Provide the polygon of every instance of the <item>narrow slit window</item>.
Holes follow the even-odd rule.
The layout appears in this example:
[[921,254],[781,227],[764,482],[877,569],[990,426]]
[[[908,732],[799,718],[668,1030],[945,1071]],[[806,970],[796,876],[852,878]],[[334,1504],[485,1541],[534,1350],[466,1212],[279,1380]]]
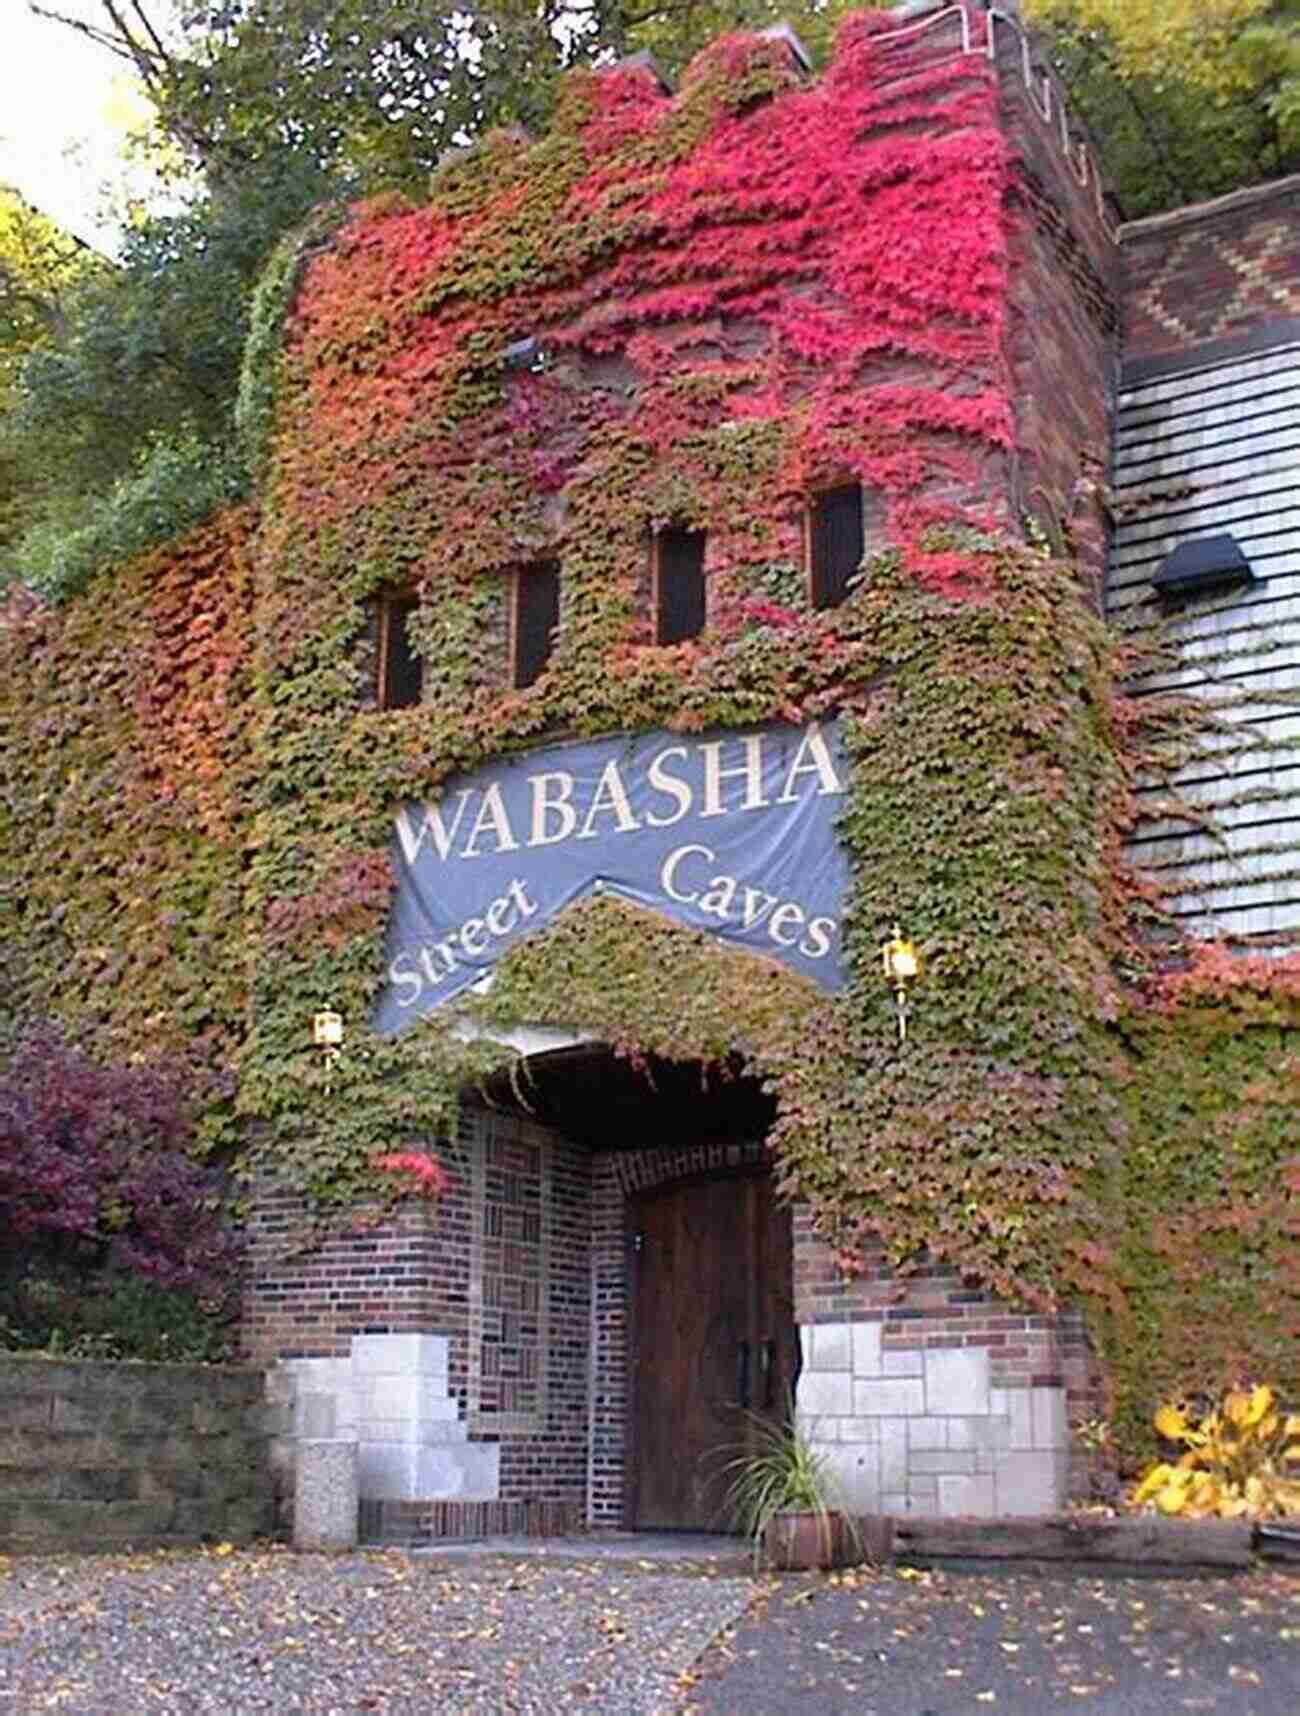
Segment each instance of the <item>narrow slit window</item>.
[[559,568],[555,563],[545,562],[519,568],[514,575],[514,590],[512,644],[512,674],[514,686],[521,689],[531,686],[545,669],[552,650],[555,630],[558,624],[560,593]]
[[656,539],[656,641],[662,645],[674,644],[694,637],[703,629],[706,618],[704,564],[706,533],[674,527],[659,533]]
[[384,595],[379,602],[378,673],[377,693],[380,708],[388,710],[417,706],[421,701],[423,686],[423,662],[413,650],[408,622],[418,610],[419,599],[412,591]]
[[845,485],[815,496],[810,509],[809,536],[811,598],[814,609],[826,609],[840,605],[849,593],[849,582],[860,570],[865,548],[862,496],[859,485]]

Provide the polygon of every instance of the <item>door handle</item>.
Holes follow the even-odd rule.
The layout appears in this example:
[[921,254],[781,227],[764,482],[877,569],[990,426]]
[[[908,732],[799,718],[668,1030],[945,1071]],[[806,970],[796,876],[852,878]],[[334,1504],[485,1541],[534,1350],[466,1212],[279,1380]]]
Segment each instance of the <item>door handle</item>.
[[760,1373],[762,1381],[762,1404],[764,1409],[771,1409],[776,1403],[776,1341],[769,1337],[762,1344],[760,1358]]
[[738,1342],[737,1361],[737,1402],[740,1408],[748,1409],[750,1405],[750,1344],[746,1339]]

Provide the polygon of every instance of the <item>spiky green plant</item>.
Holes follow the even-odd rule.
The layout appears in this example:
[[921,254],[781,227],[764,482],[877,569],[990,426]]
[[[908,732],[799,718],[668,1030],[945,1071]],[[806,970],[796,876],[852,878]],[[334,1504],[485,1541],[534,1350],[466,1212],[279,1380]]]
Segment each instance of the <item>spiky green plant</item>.
[[828,1545],[832,1539],[832,1515],[842,1515],[854,1547],[861,1547],[856,1521],[839,1503],[825,1457],[794,1418],[776,1422],[750,1412],[750,1434],[743,1448],[726,1459],[722,1469],[730,1476],[723,1504],[740,1532],[753,1541],[756,1564],[760,1558],[769,1521],[781,1513],[810,1513],[817,1517],[819,1537]]

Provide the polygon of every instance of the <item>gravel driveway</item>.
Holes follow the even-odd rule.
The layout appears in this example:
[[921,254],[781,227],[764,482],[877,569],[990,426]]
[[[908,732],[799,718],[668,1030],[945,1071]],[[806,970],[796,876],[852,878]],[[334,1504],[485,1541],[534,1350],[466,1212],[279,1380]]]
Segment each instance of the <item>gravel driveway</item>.
[[274,1550],[179,1552],[132,1556],[0,1559],[0,1716],[56,1711],[65,1716],[248,1716],[300,1712],[318,1716],[475,1716],[582,1712],[602,1716],[654,1716],[674,1708],[673,1683],[719,1631],[735,1620],[755,1591],[752,1579],[665,1571],[632,1563],[543,1564],[533,1561],[446,1561],[391,1552],[319,1557]]
[[393,1552],[321,1556],[272,1549],[0,1560],[0,1716],[56,1711],[66,1716],[281,1716],[490,1716],[998,1716],[1300,1716],[1300,1577],[1274,1570],[1227,1578],[1174,1580],[866,1570],[837,1576],[756,1579],[700,1563]]

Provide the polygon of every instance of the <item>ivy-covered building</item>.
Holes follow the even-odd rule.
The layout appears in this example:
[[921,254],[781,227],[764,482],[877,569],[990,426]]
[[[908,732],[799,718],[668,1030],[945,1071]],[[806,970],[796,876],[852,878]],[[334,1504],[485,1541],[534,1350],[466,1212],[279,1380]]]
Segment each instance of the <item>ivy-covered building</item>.
[[[852,1503],[864,1511],[997,1515],[1053,1512],[1071,1487],[1071,1418],[1106,1414],[1136,1434],[1160,1387],[1208,1387],[1246,1370],[1296,1384],[1300,1162],[1296,1125],[1295,523],[1287,404],[1300,307],[1297,181],[1124,228],[1018,25],[964,4],[857,15],[818,77],[787,30],[720,40],[670,90],[645,62],[573,76],[546,137],[499,132],[441,166],[424,207],[381,201],[322,218],[284,247],[263,282],[240,410],[260,476],[257,501],[114,577],[114,596],[16,622],[6,679],[7,860],[16,880],[15,983],[107,1054],[184,1056],[203,1099],[205,1139],[247,1166],[254,1253],[243,1331],[297,1434],[357,1437],[367,1533],[392,1540],[562,1525],[706,1527],[719,1523],[726,1454],[791,1398]],[[901,1001],[881,951],[899,933],[923,958]],[[312,1041],[320,1013],[342,1021],[340,1043]],[[1196,803],[1222,810],[1223,840],[1201,827]]]

